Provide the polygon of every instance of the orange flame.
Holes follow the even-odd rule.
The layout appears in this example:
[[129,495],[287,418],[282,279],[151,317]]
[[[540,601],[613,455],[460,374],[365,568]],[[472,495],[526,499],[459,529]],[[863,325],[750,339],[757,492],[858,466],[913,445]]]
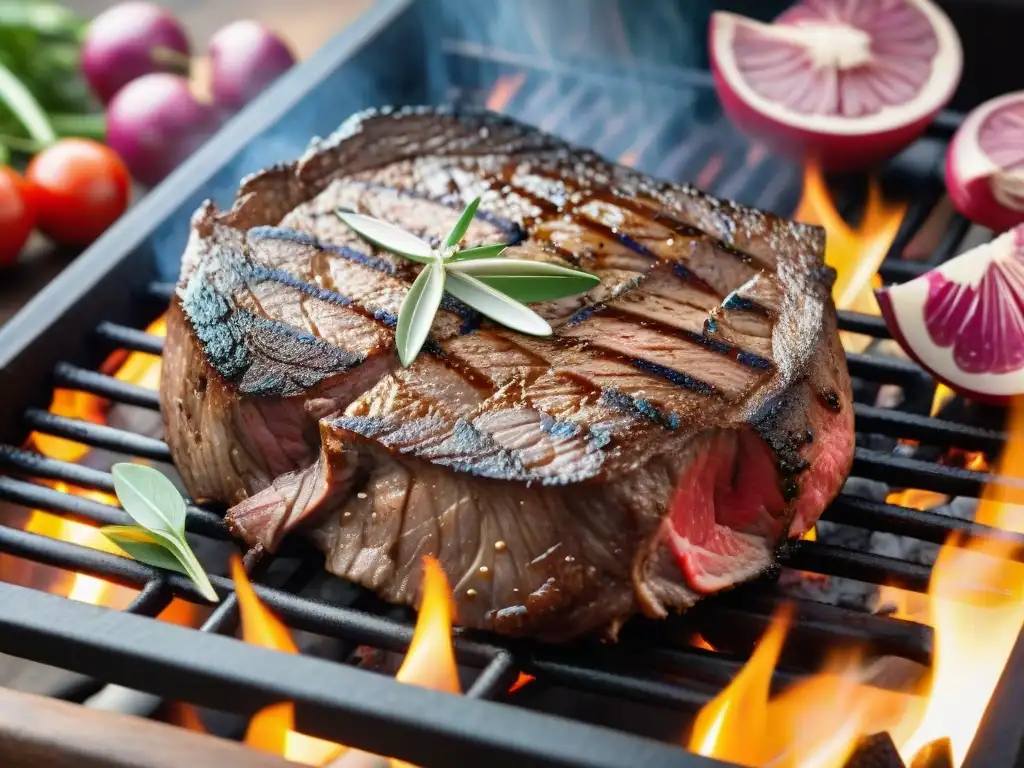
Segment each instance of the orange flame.
[[911,488],[892,492],[886,498],[886,503],[924,511],[932,509],[947,503],[950,499],[947,495],[927,490]]
[[[930,622],[934,629],[935,643],[932,678],[924,717],[915,733],[899,747],[907,762],[929,743],[946,736],[950,740],[955,765],[962,764],[1008,657],[1024,623],[1024,564],[1015,561],[1016,548],[1008,542],[978,540],[964,543],[954,538],[941,549],[929,586]],[[975,518],[977,522],[1019,533],[1024,532],[1019,495],[1000,485],[992,484],[985,489]],[[998,475],[1024,480],[1024,443],[1011,438],[999,462]],[[1019,398],[1011,405],[1007,432],[1014,438],[1024,437],[1024,400]],[[967,584],[984,591],[985,600],[965,599],[963,591]]]
[[746,765],[756,765],[763,747],[768,724],[766,704],[769,697],[772,674],[777,661],[792,618],[792,609],[788,606],[777,614],[749,660],[729,685],[700,711],[695,722],[689,749],[700,754]]
[[[941,548],[926,596],[886,586],[880,593],[880,603],[896,607],[895,617],[928,623],[934,628],[934,653],[931,676],[922,689],[897,694],[863,685],[871,671],[852,657],[833,659],[826,669],[775,698],[769,698],[768,687],[786,628],[787,616],[777,617],[747,664],[728,687],[699,713],[690,747],[703,754],[747,765],[777,768],[841,768],[859,739],[887,729],[908,766],[928,745],[948,738],[955,767],[963,762],[1010,653],[1024,625],[1024,563],[1016,562],[1017,550],[1010,542],[977,540],[965,541],[954,537]],[[996,484],[986,487],[976,515],[977,522],[1019,533],[1024,532],[1022,494]],[[998,465],[998,475],[1024,480],[1024,441],[1011,439]],[[1024,438],[1024,398],[1012,405],[1007,431],[1013,437]],[[971,454],[967,464],[984,468],[984,454]]]
[[[87,546],[115,554],[123,554],[119,548],[99,533],[95,527],[40,510],[33,510],[25,526],[26,531]],[[117,352],[106,359],[100,370],[122,380],[152,389],[159,387],[161,360],[158,356],[137,352]],[[59,584],[54,590],[74,600],[123,608],[137,592],[85,574],[75,574],[66,593]],[[84,392],[56,389],[50,408],[51,413],[98,424],[105,422],[108,405],[102,398]],[[41,433],[32,433],[29,440],[42,455],[59,460],[73,462],[81,460],[91,449],[87,445]],[[162,619],[184,624],[193,624],[199,608],[189,603],[175,599],[161,615]],[[53,482],[52,486],[55,490],[117,507],[117,498],[105,492],[77,487],[61,482]],[[148,333],[161,336],[167,335],[165,322],[162,316],[147,328]]]
[[817,534],[816,525],[814,525],[801,536],[801,540],[813,542],[817,540]]
[[[825,261],[838,272],[833,289],[833,298],[838,309],[878,315],[879,311],[873,292],[877,282],[877,272],[895,238],[907,209],[907,204],[886,202],[876,180],[870,180],[866,205],[860,225],[855,228],[846,223],[838,213],[822,172],[816,164],[809,162],[805,166],[803,194],[794,217],[799,221],[824,227],[827,233]],[[848,349],[862,351],[870,341],[867,337],[843,333],[843,344]]]
[[[33,510],[25,526],[26,531],[36,534],[66,541],[111,553],[120,553],[119,549],[93,526],[40,510]],[[95,604],[104,604],[123,609],[138,592],[86,574],[75,573],[65,592],[59,585],[53,590],[73,600]],[[72,494],[102,503],[116,505],[118,500],[104,492],[80,488],[59,481],[52,483],[52,487],[59,492]]]
[[931,407],[930,414],[933,417],[937,416],[940,411],[955,397],[955,392],[945,385],[941,383],[937,383]]
[[[461,692],[451,640],[451,594],[445,574],[436,560],[428,557],[424,561],[422,601],[411,645],[395,678],[404,683],[456,694]],[[305,735],[294,730],[294,706],[289,702],[282,702],[262,709],[251,719],[245,740],[248,745],[307,765],[324,766],[345,754],[349,749],[343,745]],[[298,653],[289,629],[258,599],[237,556],[231,564],[242,621],[242,638],[247,642],[287,653]],[[392,768],[402,768],[408,764],[394,759],[389,762]]]

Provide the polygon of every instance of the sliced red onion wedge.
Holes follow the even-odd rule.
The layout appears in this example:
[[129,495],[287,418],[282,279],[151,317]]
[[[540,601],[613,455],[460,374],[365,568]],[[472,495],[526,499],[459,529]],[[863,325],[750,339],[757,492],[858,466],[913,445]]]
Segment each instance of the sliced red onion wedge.
[[1018,226],[990,242],[972,249],[920,277],[901,285],[882,289],[877,292],[880,307],[892,334],[908,354],[946,385],[965,396],[987,402],[1003,403],[1024,392],[1024,226]]
[[793,155],[813,158],[828,171],[867,166],[895,154],[918,137],[937,112],[949,101],[960,80],[963,54],[958,36],[948,17],[930,0],[802,0],[768,24],[723,11],[713,14],[710,32],[711,62],[718,94],[728,115],[739,127]]
[[946,169],[946,183],[951,198],[959,211],[974,222],[1001,232],[1024,221],[1024,91],[994,98],[972,111],[957,132],[948,150]]

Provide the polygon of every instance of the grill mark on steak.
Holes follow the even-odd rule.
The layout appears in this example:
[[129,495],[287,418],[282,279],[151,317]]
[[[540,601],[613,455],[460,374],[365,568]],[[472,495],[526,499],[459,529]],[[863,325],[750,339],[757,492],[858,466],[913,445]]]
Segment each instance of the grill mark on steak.
[[[273,549],[287,532],[301,527],[325,551],[328,570],[375,589],[395,603],[416,600],[422,554],[438,556],[453,585],[460,624],[561,640],[594,630],[612,634],[633,611],[659,616],[769,569],[780,538],[807,530],[841,484],[852,458],[852,407],[831,412],[817,393],[828,391],[849,404],[849,382],[836,331],[820,232],[620,168],[500,117],[415,110],[360,118],[295,163],[247,178],[232,209],[220,215],[207,206],[197,215],[182,274],[183,292],[196,278],[226,292],[229,313],[258,300],[271,323],[365,359],[357,365],[325,373],[303,392],[252,397],[218,372],[183,303],[171,309],[161,397],[169,445],[192,495],[232,502],[228,523],[245,539]],[[501,222],[512,222],[526,236],[506,255],[573,264],[601,275],[601,284],[586,295],[535,306],[556,331],[552,338],[524,337],[486,323],[471,329],[457,312],[439,311],[426,350],[408,370],[396,367],[392,330],[351,308],[395,313],[418,267],[374,250],[367,257],[389,264],[391,273],[314,245],[365,253],[365,244],[332,215],[339,206],[379,216],[435,241],[444,235],[464,204],[479,194],[484,200],[465,242],[472,244],[508,237]],[[267,277],[231,288],[203,270],[219,247],[239,251],[248,260],[350,300],[346,308]],[[505,179],[562,203],[548,211],[495,181]],[[277,370],[284,365],[265,356],[258,364]]]

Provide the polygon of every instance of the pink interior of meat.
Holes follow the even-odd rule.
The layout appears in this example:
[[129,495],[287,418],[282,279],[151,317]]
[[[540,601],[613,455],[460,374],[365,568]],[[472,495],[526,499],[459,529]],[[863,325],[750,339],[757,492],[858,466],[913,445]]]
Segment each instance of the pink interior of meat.
[[782,534],[786,507],[780,489],[780,480],[774,457],[765,442],[750,428],[717,432],[708,439],[703,449],[682,476],[674,492],[665,526],[667,540],[690,586],[700,592],[714,592],[755,575],[771,563],[773,546]]

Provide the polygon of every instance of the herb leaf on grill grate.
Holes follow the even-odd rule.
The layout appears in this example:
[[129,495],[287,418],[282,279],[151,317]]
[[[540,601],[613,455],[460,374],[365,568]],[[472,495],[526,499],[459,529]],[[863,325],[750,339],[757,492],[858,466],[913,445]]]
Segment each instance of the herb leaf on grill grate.
[[180,572],[191,579],[204,597],[212,602],[218,602],[218,597],[185,537],[185,525],[186,506],[184,500],[170,480],[157,470],[143,465],[120,463],[112,467],[115,491],[124,509],[137,522],[138,526],[105,526],[99,531],[134,559],[155,567]]
[[399,312],[396,335],[399,356],[403,366],[410,366],[425,342],[445,291],[492,320],[524,334],[547,336],[553,332],[548,322],[528,307],[526,303],[553,300],[587,292],[601,281],[596,275],[546,262],[496,257],[506,250],[507,244],[492,244],[459,250],[458,245],[467,232],[480,204],[478,196],[468,204],[447,236],[436,250],[416,236],[392,224],[360,214],[337,210],[337,217],[358,235],[376,247],[426,266],[409,290]]

